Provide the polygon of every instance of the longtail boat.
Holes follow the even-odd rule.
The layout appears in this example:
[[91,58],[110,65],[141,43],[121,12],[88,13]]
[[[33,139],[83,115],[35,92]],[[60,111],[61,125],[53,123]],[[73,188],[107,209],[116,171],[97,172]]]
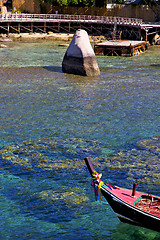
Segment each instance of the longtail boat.
[[92,178],[92,184],[94,188],[95,194],[99,199],[102,195],[106,199],[113,210],[117,215],[120,221],[131,224],[147,228],[155,231],[160,232],[160,197],[136,191],[136,183],[133,184],[133,189],[131,190],[112,185],[105,183],[100,179],[102,175],[96,172],[93,167],[91,160],[87,157],[84,159]]

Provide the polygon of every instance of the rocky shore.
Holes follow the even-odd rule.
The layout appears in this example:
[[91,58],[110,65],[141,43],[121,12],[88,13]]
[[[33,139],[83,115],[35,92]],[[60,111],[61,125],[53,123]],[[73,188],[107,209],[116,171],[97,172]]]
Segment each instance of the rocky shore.
[[[7,42],[16,41],[30,41],[46,39],[47,40],[54,40],[56,41],[69,42],[65,44],[69,44],[71,41],[74,35],[75,34],[63,33],[57,33],[49,32],[47,33],[25,33],[15,34],[15,33],[7,35],[8,34],[0,34],[0,48],[4,48],[7,47]],[[90,35],[89,37],[90,43],[99,43],[108,40],[105,36],[101,35],[102,36],[94,36]],[[160,37],[157,33],[153,38],[151,45],[160,45]]]
[[153,37],[152,42],[151,44],[154,45],[160,45],[160,35],[158,34],[157,34]]
[[[5,34],[1,34],[0,37],[0,47],[7,47],[6,43],[12,41],[16,41],[25,40],[29,41],[30,40],[39,40],[43,39],[50,40],[61,41],[70,42],[72,39],[74,34],[57,33],[49,32],[47,33],[29,33],[11,34],[7,35]],[[93,43],[101,42],[106,40],[107,39],[103,36],[89,36],[90,42]]]

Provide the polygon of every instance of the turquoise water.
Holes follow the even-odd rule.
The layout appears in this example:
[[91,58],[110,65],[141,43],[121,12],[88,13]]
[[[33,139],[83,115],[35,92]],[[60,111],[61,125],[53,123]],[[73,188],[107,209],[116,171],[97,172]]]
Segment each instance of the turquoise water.
[[[89,155],[93,158],[103,158],[116,151],[132,149],[138,140],[142,140],[160,134],[160,64],[159,60],[160,52],[160,47],[152,47],[146,52],[140,56],[132,58],[110,57],[96,57],[102,74],[97,77],[85,77],[63,74],[61,68],[61,64],[66,48],[60,47],[58,42],[44,41],[34,42],[16,42],[8,43],[9,47],[4,49],[0,49],[0,102],[0,148],[3,149],[10,145],[8,158],[1,155],[0,174],[1,185],[0,190],[1,221],[0,228],[0,239],[56,239],[67,239],[90,240],[111,239],[115,240],[126,239],[160,239],[160,234],[149,230],[121,223],[106,202],[95,202],[93,191],[90,185],[90,177],[83,162],[83,157]],[[118,181],[121,186],[131,187],[126,178],[126,170],[122,169],[112,175],[112,169],[107,169],[111,172],[107,180],[116,184],[114,180]],[[147,190],[159,195],[159,177],[152,188],[153,178],[147,185]],[[108,172],[98,165],[96,170],[104,170],[104,176]],[[145,184],[139,183],[139,187],[145,191]],[[15,153],[17,148],[19,152]],[[23,163],[19,164],[22,159]]]

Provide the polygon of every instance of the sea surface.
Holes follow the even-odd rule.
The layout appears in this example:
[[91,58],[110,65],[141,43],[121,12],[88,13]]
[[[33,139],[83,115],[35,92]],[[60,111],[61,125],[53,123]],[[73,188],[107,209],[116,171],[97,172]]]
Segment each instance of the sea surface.
[[146,229],[121,223],[105,200],[95,201],[94,192],[91,186],[91,180],[83,159],[86,155],[93,159],[95,169],[103,173],[103,180],[121,186],[132,188],[133,181],[138,180],[138,189],[160,195],[160,179],[153,174],[148,172],[146,182],[139,170],[135,170],[130,178],[129,173],[134,165],[133,158],[128,160],[130,168],[123,167],[115,169],[112,164],[105,167],[105,159],[117,152],[127,152],[133,150],[137,141],[151,138],[156,135],[160,135],[160,47],[151,46],[148,51],[137,57],[97,57],[98,64],[101,72],[100,76],[94,77],[86,77],[64,74],[61,67],[66,47],[59,46],[60,42],[42,40],[26,42],[20,41],[7,43],[8,48],[0,48],[0,207],[1,211],[0,226],[0,240],[35,240],[43,239],[66,240],[135,240],[139,239],[160,240],[160,233]]

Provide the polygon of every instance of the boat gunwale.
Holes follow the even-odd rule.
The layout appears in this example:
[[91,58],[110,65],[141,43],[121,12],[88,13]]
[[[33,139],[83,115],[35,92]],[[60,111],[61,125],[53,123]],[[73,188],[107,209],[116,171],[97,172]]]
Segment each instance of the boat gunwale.
[[[110,191],[105,188],[103,187],[105,186],[101,186],[101,189],[103,189],[103,191],[107,192],[110,196],[114,197],[120,202],[124,205],[129,206],[127,207],[131,208],[136,211],[142,214],[153,218],[160,221],[160,217],[158,217],[152,214],[146,212],[142,210],[127,202],[126,202],[120,198],[115,195],[115,194],[110,192]],[[97,188],[99,184],[95,183],[97,186]],[[142,195],[145,195],[145,193],[142,193]],[[119,189],[123,189],[125,188],[121,188]],[[105,184],[104,184],[104,185],[108,186]],[[115,201],[114,198],[113,201]],[[154,195],[153,197],[155,197]]]

